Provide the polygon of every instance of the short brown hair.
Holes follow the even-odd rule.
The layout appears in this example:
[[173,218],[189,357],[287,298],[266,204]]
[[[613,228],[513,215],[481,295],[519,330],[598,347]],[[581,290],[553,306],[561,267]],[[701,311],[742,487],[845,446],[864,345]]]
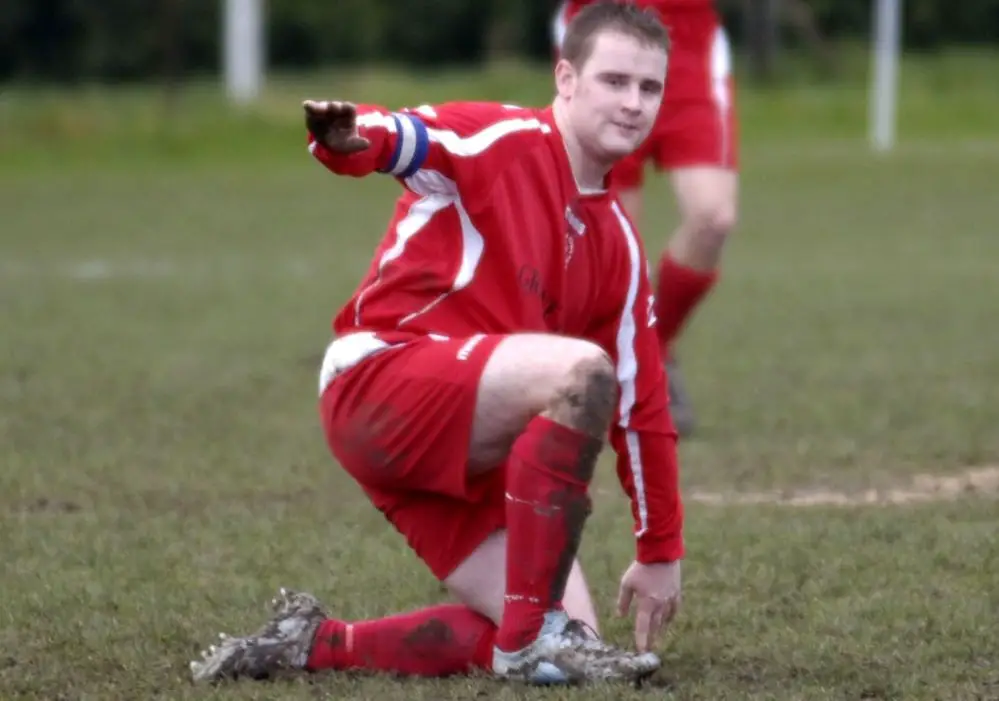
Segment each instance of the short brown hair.
[[654,11],[640,8],[632,2],[625,0],[600,0],[583,8],[568,24],[561,48],[561,56],[578,68],[582,66],[591,55],[595,38],[600,32],[609,30],[632,37],[646,45],[660,47],[667,52],[669,48],[669,41],[666,29]]

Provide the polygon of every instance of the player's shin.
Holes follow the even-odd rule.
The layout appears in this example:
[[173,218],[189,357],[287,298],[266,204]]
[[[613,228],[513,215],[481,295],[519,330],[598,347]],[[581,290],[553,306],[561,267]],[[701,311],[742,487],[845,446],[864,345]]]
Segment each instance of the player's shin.
[[668,350],[677,337],[696,307],[709,293],[717,281],[719,273],[716,269],[700,270],[678,262],[673,254],[666,252],[661,258],[659,263],[656,299],[657,331],[662,346]]
[[507,584],[503,616],[496,643],[500,651],[522,650],[536,639],[544,623],[546,613],[559,608],[591,505],[588,490],[602,442],[598,436],[604,432],[613,410],[614,382],[610,365],[602,360],[581,371],[584,376],[558,395],[550,410],[532,420],[512,448],[507,474]]
[[507,474],[507,588],[503,609],[503,619],[496,642],[498,648],[509,651],[522,649],[535,640],[543,624],[545,613],[561,607],[562,598],[590,509],[589,485],[601,444],[600,440],[542,417],[534,419],[514,445]]

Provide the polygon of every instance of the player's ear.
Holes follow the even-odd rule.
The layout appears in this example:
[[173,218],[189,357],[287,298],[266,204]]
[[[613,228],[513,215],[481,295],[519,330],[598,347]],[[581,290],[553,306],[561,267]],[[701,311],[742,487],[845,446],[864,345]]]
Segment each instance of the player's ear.
[[555,80],[557,93],[564,99],[569,98],[574,92],[577,74],[574,66],[567,60],[563,58],[557,62],[555,69]]

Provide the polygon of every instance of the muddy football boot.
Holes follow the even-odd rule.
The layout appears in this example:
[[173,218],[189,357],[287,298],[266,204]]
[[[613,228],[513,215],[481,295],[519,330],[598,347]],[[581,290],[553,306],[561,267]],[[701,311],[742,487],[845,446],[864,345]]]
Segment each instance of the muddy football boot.
[[656,654],[628,652],[600,640],[580,622],[572,620],[562,611],[553,611],[546,614],[542,628],[536,640],[521,650],[510,652],[494,649],[493,672],[498,678],[536,685],[561,685],[600,681],[639,681],[655,672],[661,663]]
[[219,643],[202,652],[202,659],[190,662],[190,668],[194,682],[211,682],[244,677],[257,680],[265,679],[302,670],[306,664],[317,628],[327,617],[314,596],[281,588],[280,594],[272,601],[273,616],[262,628],[252,635],[244,637],[232,637],[223,633],[219,635]]

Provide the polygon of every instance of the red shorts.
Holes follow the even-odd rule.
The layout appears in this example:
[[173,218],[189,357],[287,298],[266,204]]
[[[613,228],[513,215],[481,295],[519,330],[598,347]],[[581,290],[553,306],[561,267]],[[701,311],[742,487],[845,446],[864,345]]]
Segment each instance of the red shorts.
[[320,415],[329,446],[335,457],[438,579],[444,579],[492,533],[505,527],[505,470],[497,469],[475,478],[467,475],[467,457],[480,378],[487,360],[503,335],[479,335],[474,337],[439,341],[426,337],[376,353],[338,375],[320,396]]
[[[738,168],[738,127],[731,53],[729,41],[716,13],[711,9],[677,10],[664,18],[671,42],[664,97],[656,122],[649,136],[637,150],[617,163],[611,173],[611,184],[621,189],[637,188],[643,183],[645,165],[650,161],[657,170],[671,170],[694,166],[715,166],[734,170]],[[559,27],[564,27],[564,16],[561,25],[556,17],[554,36],[559,37]]]

